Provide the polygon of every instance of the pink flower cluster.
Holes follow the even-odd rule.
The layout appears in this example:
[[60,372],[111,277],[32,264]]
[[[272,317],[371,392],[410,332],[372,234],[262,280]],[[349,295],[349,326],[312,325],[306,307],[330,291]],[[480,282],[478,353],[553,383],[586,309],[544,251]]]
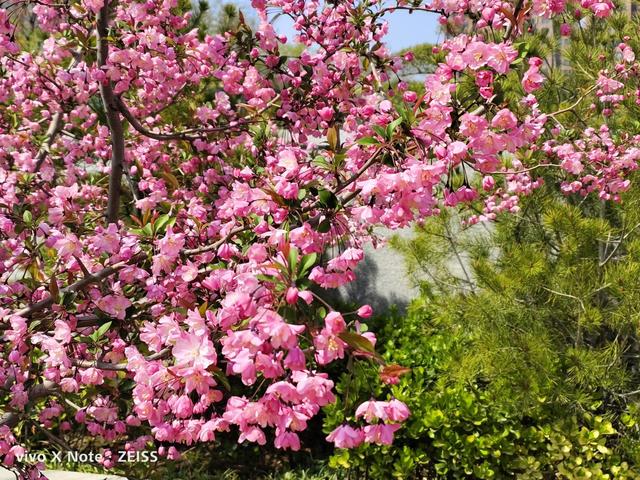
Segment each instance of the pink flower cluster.
[[[513,2],[490,0],[411,2],[287,0],[252,0],[259,27],[253,33],[247,25],[223,35],[199,35],[175,0],[121,1],[116,4],[87,0],[69,8],[45,1],[33,6],[34,18],[46,38],[33,52],[15,42],[7,11],[0,8],[0,312],[0,407],[11,412],[0,419],[0,455],[5,465],[13,465],[24,441],[13,429],[25,415],[63,437],[68,431],[134,451],[155,443],[166,458],[178,458],[182,447],[231,434],[241,442],[272,443],[279,448],[300,449],[299,434],[322,407],[334,401],[333,382],[322,368],[351,356],[378,369],[374,334],[362,332],[359,321],[373,315],[367,305],[350,314],[339,312],[324,299],[323,291],[354,281],[366,242],[378,240],[375,227],[400,228],[449,208],[482,202],[482,213],[470,221],[491,220],[502,212],[518,212],[518,200],[542,184],[534,169],[553,165],[565,173],[564,192],[615,198],[630,185],[626,176],[639,165],[638,137],[613,136],[606,126],[588,127],[576,142],[556,141],[560,112],[543,112],[535,96],[546,84],[541,60],[521,54],[513,40],[531,15],[553,16],[565,13],[565,1],[533,2],[532,10],[513,12]],[[378,20],[393,9],[411,7],[458,22],[470,14],[476,28],[473,35],[450,37],[435,49],[443,60],[424,80],[425,95],[418,95],[404,80],[389,88],[411,56],[395,57],[383,44],[389,25]],[[388,445],[410,412],[400,401],[370,401],[357,408],[355,419],[363,418],[367,425],[339,427],[327,437],[339,447],[354,447],[364,442]],[[626,43],[618,45],[613,63],[579,101],[598,101],[612,113],[628,94],[624,82],[636,74],[635,54]],[[292,19],[301,54],[291,57],[280,52],[287,39],[275,32],[267,14],[275,8]],[[496,105],[495,97],[507,75],[516,75],[524,91],[518,103]],[[611,2],[581,1],[584,11],[603,18],[611,11]],[[477,98],[464,105],[456,94],[464,78],[477,88]],[[100,54],[96,60],[92,37],[97,37]],[[105,466],[113,465],[113,452],[107,452]],[[600,122],[598,106],[593,107],[594,122]]]
[[392,445],[394,433],[400,428],[402,423],[409,417],[410,411],[404,403],[396,399],[386,402],[372,400],[365,402],[358,407],[355,413],[356,419],[361,417],[369,424],[361,428],[353,427],[346,424],[340,426],[335,429],[327,436],[327,440],[334,443],[337,448],[355,448],[364,442],[382,445]]

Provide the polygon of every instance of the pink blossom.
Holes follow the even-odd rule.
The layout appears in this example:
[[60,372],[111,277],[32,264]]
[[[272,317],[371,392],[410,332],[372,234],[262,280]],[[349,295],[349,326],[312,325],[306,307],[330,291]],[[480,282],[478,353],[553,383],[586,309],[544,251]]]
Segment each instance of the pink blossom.
[[290,449],[294,451],[300,450],[300,441],[298,435],[292,432],[288,432],[284,431],[276,435],[275,441],[274,443],[276,448],[285,449]]
[[241,429],[241,433],[238,440],[238,444],[244,442],[245,440],[253,443],[257,443],[260,445],[266,445],[266,438],[264,432],[260,428],[253,426],[248,426]]
[[384,408],[387,415],[390,420],[394,422],[403,422],[410,416],[410,412],[407,406],[402,402],[396,399],[392,399]]
[[316,350],[316,358],[319,364],[325,365],[337,359],[344,358],[346,345],[341,339],[325,331],[324,331],[314,337],[314,346]]
[[209,339],[203,336],[198,336],[183,332],[176,342],[172,350],[173,355],[176,361],[176,365],[191,367],[198,369],[205,369],[209,366],[216,363],[216,353],[212,343]]
[[267,393],[274,393],[285,402],[294,403],[299,403],[301,399],[299,393],[294,385],[290,383],[286,382],[276,382],[267,389]]
[[522,85],[526,93],[531,93],[537,90],[541,87],[544,82],[544,78],[539,72],[541,64],[541,60],[538,58],[532,58],[529,61],[530,68],[525,73],[522,81]]
[[284,169],[287,174],[295,174],[299,168],[295,152],[292,150],[283,150],[279,155],[277,165],[283,169]]
[[88,385],[102,385],[104,377],[102,372],[95,368],[89,368],[84,370],[80,372],[81,383]]
[[123,296],[110,294],[99,299],[95,302],[97,307],[106,313],[120,320],[124,320],[126,315],[126,309],[130,307],[132,304],[130,300]]
[[186,282],[190,282],[196,279],[198,275],[198,269],[196,265],[190,262],[185,265],[179,268],[179,273],[182,279]]
[[101,8],[104,4],[103,0],[83,0],[83,3],[89,10],[95,14],[97,14]]
[[93,245],[99,253],[105,252],[111,254],[117,253],[120,248],[120,237],[116,223],[111,223],[106,229],[102,228],[97,229],[97,233],[93,238]]
[[68,259],[74,255],[80,255],[81,251],[81,246],[77,237],[73,233],[66,236],[58,239],[53,245],[59,256],[64,259]]
[[389,405],[387,402],[373,401],[368,401],[361,404],[356,410],[356,418],[363,417],[366,421],[370,423],[374,421],[375,419],[386,420],[388,417],[387,409]]
[[189,418],[193,411],[193,404],[190,398],[186,395],[182,395],[176,399],[171,407],[177,418]]
[[510,130],[516,127],[518,123],[517,119],[511,111],[507,109],[503,109],[496,113],[496,114],[492,120],[491,125],[494,128],[505,130]]
[[59,341],[63,343],[69,343],[71,340],[71,329],[68,323],[64,321],[60,320],[55,320],[55,329],[54,338]]
[[357,311],[357,315],[361,318],[365,318],[363,319],[369,318],[371,317],[373,313],[373,308],[369,305],[362,305]]
[[323,121],[328,122],[332,120],[334,113],[332,108],[328,107],[324,107],[318,111],[318,113]]
[[399,424],[380,424],[376,425],[369,425],[364,427],[364,441],[368,443],[374,443],[380,445],[390,445],[392,444],[395,432],[401,427]]
[[342,332],[346,329],[346,324],[341,314],[334,311],[327,314],[325,318],[325,328],[326,332],[332,335],[336,335]]
[[347,425],[341,425],[335,429],[326,437],[327,441],[334,443],[337,448],[354,448],[360,445],[364,442],[364,433],[361,429],[357,429]]
[[294,347],[289,350],[283,362],[285,367],[291,370],[304,370],[306,367],[306,359],[302,350],[298,347]]
[[[394,58],[385,42],[388,8],[352,8],[354,2],[252,1],[258,27],[242,32],[249,50],[242,53],[232,35],[198,35],[175,1],[85,0],[65,10],[45,2],[31,9],[43,41],[28,47],[15,40],[7,12],[0,8],[0,56],[8,58],[0,85],[0,104],[8,106],[11,120],[3,123],[0,171],[0,258],[2,307],[4,349],[0,353],[0,379],[12,378],[7,404],[16,410],[27,404],[46,429],[63,416],[104,445],[123,441],[130,452],[159,441],[162,457],[179,458],[178,447],[214,441],[218,431],[238,432],[239,440],[263,444],[271,438],[278,448],[301,449],[298,433],[337,396],[323,366],[352,354],[357,363],[365,353],[349,346],[356,334],[376,345],[376,337],[357,321],[373,314],[367,304],[357,310],[351,334],[341,312],[319,316],[323,295],[312,288],[335,289],[353,282],[368,243],[378,244],[380,227],[396,231],[455,207],[472,224],[519,212],[521,198],[542,187],[545,167],[561,167],[560,192],[619,202],[640,162],[639,136],[608,131],[629,102],[640,102],[633,79],[635,56],[628,38],[604,51],[602,61],[616,61],[584,89],[583,128],[566,141],[556,120],[543,112],[536,94],[544,83],[542,60],[517,49],[525,29],[539,17],[566,23],[560,33],[567,36],[587,9],[595,19],[609,15],[615,5],[609,0],[551,1],[527,2],[514,25],[507,2],[435,0],[427,6],[441,13],[440,21],[470,33],[448,36],[432,49],[437,62],[423,79],[424,95],[409,90],[411,52]],[[410,412],[404,402],[372,399],[343,415],[369,425],[339,427],[328,436],[339,447],[355,447],[364,441],[386,445]],[[99,9],[109,18],[108,59],[94,59],[82,37],[94,27]],[[271,25],[273,7],[294,19],[299,56],[280,56],[279,46],[289,41]],[[117,127],[95,114],[115,106],[103,105],[99,89],[118,100],[117,110],[123,115],[125,150],[120,152]],[[10,429],[0,427],[0,461],[11,465],[20,450]],[[46,381],[58,384],[60,394],[29,405],[29,389]],[[524,95],[510,95],[508,107],[496,96],[507,78],[520,80]],[[105,313],[116,321],[98,342],[86,342]],[[89,401],[75,414],[64,401],[68,395]],[[132,389],[112,389],[114,379],[127,377]],[[206,102],[186,112],[179,109],[204,95]],[[477,91],[475,98],[463,99],[462,83]],[[398,382],[393,368],[381,374],[384,382]],[[127,365],[123,373],[101,365]],[[227,381],[238,396],[228,396]],[[121,156],[123,172],[114,167]]]
[[175,234],[171,228],[169,228],[166,233],[165,237],[158,242],[159,250],[161,254],[166,256],[170,258],[176,258],[182,249],[184,245],[184,235],[180,234]]
[[297,288],[293,287],[289,287],[287,290],[286,296],[285,296],[287,303],[293,305],[297,302],[299,294],[299,292]]

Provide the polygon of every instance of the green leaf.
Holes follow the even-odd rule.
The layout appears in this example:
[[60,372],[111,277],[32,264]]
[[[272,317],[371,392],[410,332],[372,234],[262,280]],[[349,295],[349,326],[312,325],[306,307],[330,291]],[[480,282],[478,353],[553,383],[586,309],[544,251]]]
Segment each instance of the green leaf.
[[403,118],[398,118],[392,122],[387,126],[386,133],[387,139],[391,139],[397,127],[403,122]]
[[313,253],[303,256],[300,266],[299,272],[299,276],[302,276],[309,270],[314,266],[317,260],[317,253]]
[[375,353],[375,349],[373,344],[366,337],[354,332],[344,331],[337,336],[351,347],[355,349],[370,353]]
[[95,342],[96,342],[102,338],[107,331],[108,331],[112,324],[112,321],[109,321],[104,324],[103,324],[92,334],[90,338]]
[[265,282],[274,283],[278,283],[279,281],[278,277],[271,275],[262,274],[258,274],[257,276],[256,274],[256,279]]
[[164,228],[171,222],[175,222],[175,219],[173,219],[167,214],[163,214],[155,221],[154,225],[154,229],[155,233],[162,233]]
[[412,109],[401,105],[398,109],[398,111],[400,114],[403,121],[406,125],[410,126],[414,123],[415,119],[415,115]]
[[295,274],[297,270],[299,254],[298,253],[298,249],[295,247],[291,247],[289,250],[289,257],[288,259],[290,272]]
[[26,210],[23,213],[23,221],[27,224],[31,224],[31,223],[33,220],[33,216],[31,212],[32,211]]
[[386,130],[382,127],[375,125],[371,127],[377,134],[386,139]]
[[316,156],[312,162],[312,165],[321,168],[325,170],[330,170],[331,166],[330,164],[325,157],[324,157],[320,155]]
[[334,193],[325,189],[319,190],[318,195],[321,204],[326,207],[331,208],[335,208],[338,203],[338,199]]
[[330,231],[331,227],[331,219],[327,218],[321,222],[318,226],[316,230],[320,233],[326,233]]
[[98,337],[102,337],[108,330],[111,326],[112,325],[112,321],[109,321],[104,324],[100,326],[96,332]]
[[376,145],[380,144],[379,140],[373,137],[364,137],[357,140],[357,144],[366,146],[371,145]]

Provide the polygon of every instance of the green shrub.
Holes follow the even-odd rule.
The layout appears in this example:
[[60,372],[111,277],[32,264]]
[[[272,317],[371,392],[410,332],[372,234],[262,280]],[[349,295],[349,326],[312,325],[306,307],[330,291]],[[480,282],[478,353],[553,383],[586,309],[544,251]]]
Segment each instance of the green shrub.
[[385,360],[411,367],[411,372],[401,378],[399,384],[389,387],[380,382],[375,368],[354,365],[352,373],[343,375],[338,387],[349,405],[337,404],[327,408],[326,431],[330,430],[345,420],[343,411],[352,411],[352,406],[367,399],[362,394],[371,392],[371,385],[377,385],[376,394],[393,396],[408,404],[412,414],[405,426],[397,432],[393,447],[366,445],[354,450],[337,450],[329,464],[346,478],[362,479],[501,478],[539,479],[552,478],[579,479],[638,478],[638,473],[621,454],[622,431],[636,426],[630,416],[599,415],[597,403],[593,410],[570,415],[555,401],[540,397],[525,411],[519,410],[507,389],[499,399],[480,380],[473,383],[458,383],[448,380],[450,365],[469,345],[470,340],[463,330],[443,324],[455,298],[448,298],[446,302],[416,300],[404,318],[387,319],[388,325],[381,330],[380,338]]

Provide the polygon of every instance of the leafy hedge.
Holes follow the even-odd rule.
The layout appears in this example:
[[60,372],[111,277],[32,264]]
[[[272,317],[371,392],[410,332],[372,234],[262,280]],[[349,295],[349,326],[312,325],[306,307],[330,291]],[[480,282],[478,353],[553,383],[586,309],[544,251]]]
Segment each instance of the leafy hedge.
[[[390,394],[408,404],[412,412],[410,421],[398,432],[393,446],[365,446],[353,451],[339,450],[330,458],[330,466],[341,472],[345,478],[361,479],[412,478],[519,478],[526,479],[561,478],[571,479],[638,478],[639,471],[632,468],[629,457],[619,448],[623,432],[635,426],[635,421],[628,415],[618,417],[599,414],[596,402],[593,410],[567,416],[558,403],[546,398],[537,398],[534,406],[526,411],[518,411],[507,390],[500,399],[487,390],[481,381],[463,384],[448,381],[447,371],[460,352],[467,347],[469,339],[461,328],[456,333],[446,317],[454,299],[448,297],[447,302],[416,300],[405,317],[395,317],[382,331],[381,337],[385,360],[411,367],[411,373],[403,377],[398,385],[389,388],[380,383],[375,372],[365,368],[355,368],[352,374],[344,374],[338,387],[349,403],[363,401],[362,395],[375,383],[378,397],[388,388]],[[330,429],[344,421],[345,404],[336,404],[327,409],[326,428]]]

